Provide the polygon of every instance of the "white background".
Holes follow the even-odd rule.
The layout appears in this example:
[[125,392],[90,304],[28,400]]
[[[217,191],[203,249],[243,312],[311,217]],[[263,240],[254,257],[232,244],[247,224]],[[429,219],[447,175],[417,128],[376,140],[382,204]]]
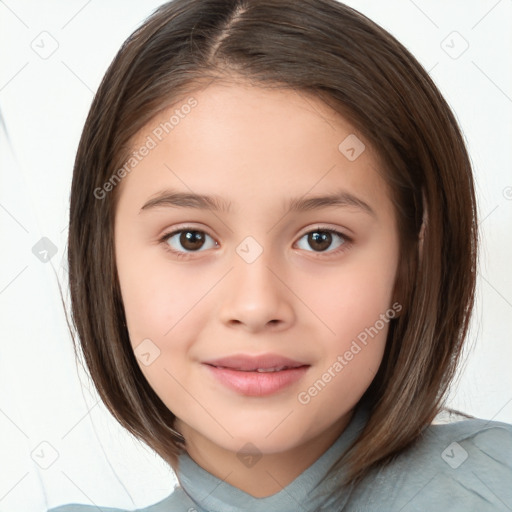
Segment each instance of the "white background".
[[[2,241],[0,256],[0,511],[40,511],[63,503],[76,502],[131,509],[159,501],[172,492],[176,477],[157,456],[127,435],[103,408],[84,374],[79,378],[59,294],[57,277],[66,286],[65,256],[69,194],[75,150],[93,95],[106,69],[123,41],[161,1],[81,0],[46,2],[6,0],[0,3],[0,107],[5,124],[0,133],[0,225]],[[476,416],[512,423],[512,350],[510,339],[512,324],[512,246],[510,234],[512,225],[512,122],[512,31],[512,0],[414,0],[371,1],[353,0],[346,3],[357,8],[395,35],[419,60],[429,72],[455,112],[467,140],[474,167],[479,204],[482,249],[478,277],[477,305],[468,342],[467,361],[451,391],[449,405]],[[31,250],[42,237],[50,239],[58,251],[48,263],[42,263]],[[44,60],[33,49],[44,38],[46,49],[59,45],[53,54]],[[466,51],[454,59],[469,44]]]

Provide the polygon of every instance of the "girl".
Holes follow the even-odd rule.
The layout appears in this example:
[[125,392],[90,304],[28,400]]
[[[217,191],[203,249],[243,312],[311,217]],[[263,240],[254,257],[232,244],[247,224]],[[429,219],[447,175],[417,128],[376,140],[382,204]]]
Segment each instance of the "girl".
[[[508,510],[512,507],[510,454],[512,426],[473,418],[448,425],[433,425],[456,369],[472,310],[475,284],[477,233],[475,197],[470,162],[455,118],[423,67],[391,35],[357,12],[333,0],[175,0],[162,6],[124,43],[98,90],[82,135],[73,176],[68,252],[73,320],[84,357],[101,398],[120,423],[173,465],[180,484],[169,497],[145,511],[318,511]],[[55,511],[91,510],[88,506],[69,505]]]

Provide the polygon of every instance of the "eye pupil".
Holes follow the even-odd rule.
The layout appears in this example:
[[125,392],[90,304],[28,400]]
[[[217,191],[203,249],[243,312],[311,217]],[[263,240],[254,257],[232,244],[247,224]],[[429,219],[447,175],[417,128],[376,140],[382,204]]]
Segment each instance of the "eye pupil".
[[204,233],[197,231],[183,231],[180,236],[180,242],[183,247],[188,250],[194,250],[199,248],[203,245],[204,241]]
[[314,243],[315,244],[319,244],[319,246],[317,245],[316,249],[320,251],[324,251],[324,250],[328,249],[332,242],[332,233],[325,231],[317,231],[315,232],[311,232],[308,236],[308,242],[311,247],[315,248]]

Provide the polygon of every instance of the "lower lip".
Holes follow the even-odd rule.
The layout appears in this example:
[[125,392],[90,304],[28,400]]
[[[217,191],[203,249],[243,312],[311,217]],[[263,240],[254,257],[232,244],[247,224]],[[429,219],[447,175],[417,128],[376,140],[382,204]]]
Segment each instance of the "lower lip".
[[209,368],[210,372],[222,383],[229,388],[240,394],[248,396],[264,396],[273,394],[287,387],[301,379],[307,371],[310,366],[304,366],[296,368],[273,372],[240,371],[224,368],[220,368],[210,365],[204,365]]

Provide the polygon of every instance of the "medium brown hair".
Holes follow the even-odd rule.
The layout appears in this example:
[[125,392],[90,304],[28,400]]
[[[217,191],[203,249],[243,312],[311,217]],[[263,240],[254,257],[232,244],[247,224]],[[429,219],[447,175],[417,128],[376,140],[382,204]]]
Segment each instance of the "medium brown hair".
[[183,438],[172,428],[175,417],[147,383],[134,357],[126,326],[114,253],[114,214],[120,186],[99,200],[94,194],[124,163],[134,136],[159,112],[214,80],[239,78],[262,87],[281,87],[316,96],[349,121],[377,152],[395,205],[399,231],[400,258],[394,293],[403,308],[400,317],[391,321],[384,356],[378,372],[363,398],[370,406],[371,414],[365,428],[343,460],[350,467],[346,482],[357,483],[373,467],[386,463],[412,443],[440,411],[459,361],[474,301],[477,239],[476,206],[471,167],[464,141],[453,114],[426,71],[396,39],[365,16],[334,0],[174,0],[158,8],[125,42],[106,73],[94,99],[81,138],[75,162],[70,202],[68,261],[73,322],[89,372],[104,403],[120,423],[175,467]]

